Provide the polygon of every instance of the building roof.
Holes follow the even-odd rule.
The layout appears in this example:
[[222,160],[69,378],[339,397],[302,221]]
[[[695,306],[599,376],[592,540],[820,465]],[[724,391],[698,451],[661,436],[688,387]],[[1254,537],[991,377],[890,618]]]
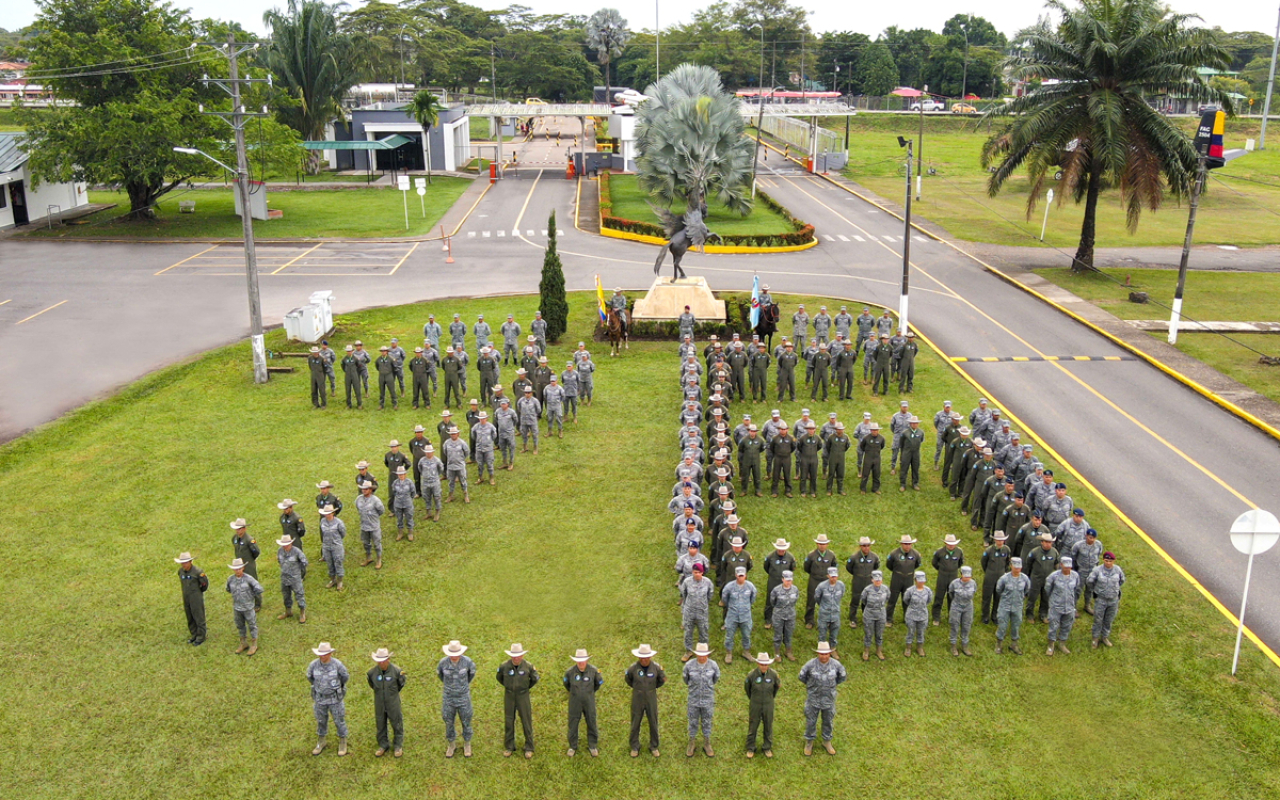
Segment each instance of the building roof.
[[18,169],[29,159],[25,149],[21,143],[24,134],[17,132],[0,132],[0,173],[11,172]]
[[523,117],[558,116],[573,117],[600,116],[610,116],[615,109],[607,103],[526,104],[510,103],[485,103],[466,107],[466,113],[471,117]]
[[301,144],[305,149],[320,150],[393,150],[399,147],[413,142],[414,140],[399,134],[394,134],[375,141],[357,140],[306,141]]

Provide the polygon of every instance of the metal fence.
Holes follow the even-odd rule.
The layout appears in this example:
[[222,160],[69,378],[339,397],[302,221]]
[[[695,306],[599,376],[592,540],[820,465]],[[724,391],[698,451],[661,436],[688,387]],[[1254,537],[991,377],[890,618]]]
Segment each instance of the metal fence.
[[[809,122],[794,118],[777,116],[765,116],[762,125],[764,132],[775,138],[807,153],[813,144],[814,128]],[[832,131],[819,127],[817,131],[817,139],[815,151],[819,153],[834,152],[843,152],[843,141],[841,136]]]

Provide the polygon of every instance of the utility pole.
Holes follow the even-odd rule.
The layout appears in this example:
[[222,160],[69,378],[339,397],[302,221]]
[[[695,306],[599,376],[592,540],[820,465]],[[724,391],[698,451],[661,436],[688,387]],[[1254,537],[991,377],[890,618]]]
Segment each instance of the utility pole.
[[802,45],[800,71],[799,80],[800,78],[801,103],[805,102],[804,92],[806,87],[805,78],[805,74],[806,38],[806,34],[802,31]]
[[270,78],[254,79],[239,77],[238,56],[259,47],[257,42],[236,43],[234,34],[229,34],[225,43],[209,42],[202,43],[214,48],[229,60],[229,78],[225,80],[204,78],[203,83],[217,85],[230,95],[233,109],[229,112],[204,112],[219,117],[229,124],[234,133],[236,154],[237,192],[240,200],[249,308],[251,341],[255,383],[266,383],[268,379],[265,352],[255,243],[250,210],[249,173],[244,132],[245,119],[267,116],[266,107],[260,112],[245,112],[241,96],[241,84],[270,83]]
[[960,102],[964,102],[967,95],[967,69],[969,50],[969,27],[972,21],[971,15],[969,15],[963,28],[965,39],[965,45],[962,74],[962,89]]
[[[496,74],[496,64],[494,43],[491,40],[491,89],[494,102],[497,103]],[[501,131],[499,128],[498,135],[499,142],[501,138]]]
[[913,145],[912,141],[899,136],[899,145],[907,148],[906,171],[906,191],[903,244],[903,259],[899,313],[900,321],[900,334],[905,335],[909,329],[908,322],[909,275],[910,261],[911,219],[911,166]]
[[[400,83],[402,86],[405,82],[405,58],[404,35],[407,28],[407,23],[402,26],[400,34],[400,53],[401,57],[400,62]],[[397,87],[397,100],[399,97],[400,87]]]
[[659,80],[661,75],[660,66],[660,36],[661,32],[660,23],[660,0],[655,0],[655,83]]
[[1273,45],[1273,50],[1268,80],[1266,97],[1264,105],[1260,136],[1259,149],[1265,149],[1267,123],[1270,111],[1276,72],[1277,60],[1277,54],[1280,49],[1280,18],[1278,18],[1276,35]]

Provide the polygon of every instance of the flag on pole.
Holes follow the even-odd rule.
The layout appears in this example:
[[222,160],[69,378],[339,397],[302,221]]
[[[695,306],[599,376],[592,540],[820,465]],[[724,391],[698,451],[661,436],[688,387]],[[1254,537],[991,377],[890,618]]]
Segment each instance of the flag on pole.
[[760,282],[757,274],[753,279],[751,298],[750,322],[753,329],[758,325],[761,311],[760,302]]
[[605,298],[599,274],[595,275],[598,299],[598,312],[602,323],[607,323],[607,316]]

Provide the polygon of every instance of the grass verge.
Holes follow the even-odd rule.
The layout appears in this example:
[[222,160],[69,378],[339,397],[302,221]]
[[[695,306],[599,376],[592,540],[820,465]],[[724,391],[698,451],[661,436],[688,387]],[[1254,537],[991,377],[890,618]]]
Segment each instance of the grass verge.
[[[395,189],[366,189],[269,192],[268,207],[285,212],[281,219],[254,221],[255,235],[262,238],[368,238],[428,235],[470,183],[469,179],[437,176],[424,199],[411,192],[408,198],[408,229],[405,225],[404,198]],[[90,192],[91,203],[118,203],[117,207],[89,217],[84,224],[31,231],[30,236],[66,238],[240,238],[241,220],[234,210],[234,201],[231,189],[176,191],[158,200],[158,218],[151,220],[127,221],[121,218],[129,209],[128,197],[120,192]],[[178,203],[189,199],[196,202],[195,214],[178,214]]]
[[[0,787],[6,797],[161,797],[194,783],[229,797],[293,796],[319,784],[343,797],[630,797],[687,798],[692,777],[706,793],[762,795],[810,781],[819,767],[850,787],[876,787],[905,751],[948,754],[913,762],[911,781],[935,796],[999,796],[1016,783],[1019,798],[1096,798],[1099,757],[1124,768],[1107,772],[1114,797],[1179,797],[1275,795],[1280,785],[1271,757],[1280,744],[1280,674],[1253,648],[1244,648],[1240,680],[1227,676],[1234,630],[1182,579],[1077,485],[1070,488],[1130,577],[1112,650],[1089,651],[1086,618],[1077,625],[1072,656],[1045,658],[1042,627],[1025,627],[1026,656],[996,658],[990,628],[975,627],[973,660],[945,655],[945,628],[929,628],[929,658],[901,658],[902,625],[889,629],[885,664],[846,658],[851,680],[840,692],[836,758],[800,755],[804,696],[795,678],[799,664],[783,663],[774,760],[741,758],[746,716],[742,660],[724,668],[716,715],[718,762],[684,760],[685,716],[667,498],[677,457],[674,343],[634,343],[621,359],[598,357],[597,401],[560,440],[543,439],[540,456],[518,455],[517,470],[473,491],[472,505],[447,504],[439,524],[420,522],[415,543],[387,541],[385,569],[359,568],[355,542],[349,548],[347,592],[325,591],[310,501],[317,481],[330,478],[349,504],[356,460],[380,462],[387,440],[438,420],[439,401],[431,411],[311,410],[303,372],[252,385],[247,344],[231,346],[165,369],[0,449],[0,532],[10,558],[0,563],[1,647],[11,663],[0,675],[0,721],[10,733]],[[885,495],[811,500],[744,499],[741,508],[758,568],[773,538],[785,535],[802,557],[819,531],[831,536],[842,559],[865,533],[883,558],[901,533],[914,534],[930,555],[946,532],[959,533],[968,560],[980,555],[974,537],[926,470],[922,492],[901,494],[886,473]],[[314,727],[303,671],[318,640],[332,641],[354,676],[347,702],[353,755],[309,757]],[[251,659],[233,655],[235,631],[223,586],[231,553],[227,521],[243,514],[264,550],[261,651]],[[435,665],[441,643],[462,638],[477,662],[475,759],[444,761]],[[531,317],[538,298],[524,296],[386,308],[342,316],[331,342],[413,340],[427,313]],[[545,679],[532,693],[539,754],[531,761],[500,758],[502,700],[492,672],[512,640],[524,643]],[[625,757],[629,696],[621,677],[640,641],[653,643],[671,681],[661,694],[662,759]],[[285,495],[299,499],[309,527],[308,625],[276,621],[281,604],[272,542],[279,534],[274,503]],[[600,696],[601,758],[564,758],[564,674],[574,648],[586,646],[606,677]],[[386,645],[410,676],[403,697],[408,735],[404,759],[375,759],[371,702],[363,677],[372,649]],[[187,646],[172,556],[190,548],[211,577],[208,644]],[[974,393],[935,353],[921,352],[913,407],[929,418],[947,397],[967,411]],[[856,400],[753,405],[761,417],[776,404],[793,421],[803,404],[853,422],[865,408],[885,423],[899,398],[871,398],[859,384]],[[549,353],[557,367],[594,323],[592,295],[573,294],[569,335]],[[805,659],[815,643],[814,631],[800,630],[796,653]],[[843,628],[841,650],[853,655],[859,633]],[[267,334],[270,350],[285,345],[279,330]],[[785,297],[783,302],[830,303],[826,298]],[[723,640],[713,628],[711,645],[720,660]]]
[[[914,204],[914,212],[943,227],[960,239],[1007,245],[1038,246],[1045,206],[1043,199],[1029,219],[1025,211],[1029,182],[1022,174],[1011,178],[997,198],[987,196],[987,175],[980,166],[981,147],[988,137],[987,126],[969,118],[926,117],[922,158],[925,174],[921,199]],[[1201,200],[1196,229],[1196,243],[1256,246],[1278,242],[1273,210],[1280,206],[1280,152],[1269,150],[1250,153],[1213,172]],[[907,115],[865,115],[855,117],[850,124],[850,162],[844,174],[880,195],[897,200],[904,194],[904,153],[895,138],[900,135],[920,141],[919,120]],[[1101,196],[1097,225],[1097,247],[1180,245],[1186,232],[1187,206],[1170,202],[1157,212],[1144,211],[1137,232],[1128,233],[1118,191],[1107,191]],[[1049,212],[1044,244],[1073,252],[1078,243],[1083,214],[1082,207],[1070,202],[1059,207],[1056,197]],[[1244,147],[1245,138],[1257,138],[1258,121],[1228,120],[1227,148]],[[1178,119],[1179,126],[1194,131],[1194,120]],[[842,134],[843,123],[830,123]],[[1062,187],[1050,184],[1060,196]]]
[[[1036,273],[1082,298],[1123,319],[1168,319],[1177,280],[1177,270],[1147,269],[1108,269],[1093,273],[1075,273],[1068,269],[1041,269]],[[1206,321],[1275,321],[1276,315],[1274,299],[1280,291],[1280,274],[1200,271],[1188,271],[1183,310],[1189,318]],[[1197,331],[1184,325],[1180,327],[1177,348],[1273,400],[1280,401],[1280,370],[1259,364],[1257,354],[1217,334]],[[1270,355],[1280,354],[1280,337],[1272,334],[1232,334],[1231,338]],[[1130,279],[1132,289],[1146,292],[1162,305],[1129,303],[1127,299],[1129,290],[1116,282]],[[1152,336],[1166,341],[1167,332]]]

